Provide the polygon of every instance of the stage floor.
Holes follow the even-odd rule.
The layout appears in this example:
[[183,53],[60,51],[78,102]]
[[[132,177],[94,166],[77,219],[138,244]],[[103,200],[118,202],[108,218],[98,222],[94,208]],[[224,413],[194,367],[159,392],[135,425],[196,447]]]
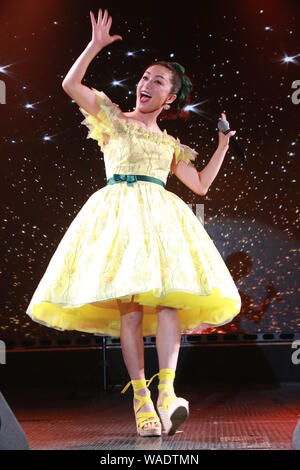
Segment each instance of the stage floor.
[[[132,403],[133,392],[131,386],[124,395],[120,393],[123,386],[106,392],[96,387],[90,388],[82,387],[72,395],[73,386],[52,388],[48,386],[36,388],[20,387],[1,389],[6,400],[13,411],[26,434],[31,449],[60,449],[131,450],[140,449],[184,450],[257,449],[271,450],[280,449],[292,450],[292,434],[300,416],[300,384],[293,383],[277,384],[246,384],[240,385],[214,384],[210,383],[196,386],[185,386],[181,384],[175,387],[176,394],[185,398],[190,402],[190,417],[173,436],[167,436],[164,431],[160,437],[139,437],[136,432]],[[152,398],[155,404],[157,395],[157,383],[150,384]]]

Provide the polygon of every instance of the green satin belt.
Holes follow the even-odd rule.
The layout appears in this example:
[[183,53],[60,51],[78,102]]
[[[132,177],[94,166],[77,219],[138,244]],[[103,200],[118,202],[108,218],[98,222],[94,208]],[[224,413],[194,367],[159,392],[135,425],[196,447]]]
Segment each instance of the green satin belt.
[[159,179],[154,177],[143,175],[133,175],[117,174],[113,174],[113,176],[107,180],[107,185],[112,184],[119,183],[125,181],[127,181],[127,185],[129,186],[133,186],[133,183],[138,180],[150,181],[151,182],[159,184],[165,188],[165,183]]

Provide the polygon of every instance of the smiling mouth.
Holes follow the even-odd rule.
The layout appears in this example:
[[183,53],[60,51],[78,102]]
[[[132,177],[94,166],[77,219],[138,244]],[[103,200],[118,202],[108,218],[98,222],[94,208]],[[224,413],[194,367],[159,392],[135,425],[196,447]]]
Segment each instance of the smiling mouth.
[[152,99],[151,95],[147,94],[149,93],[141,92],[140,96],[140,100],[142,103],[146,103],[146,102],[150,101],[151,97]]

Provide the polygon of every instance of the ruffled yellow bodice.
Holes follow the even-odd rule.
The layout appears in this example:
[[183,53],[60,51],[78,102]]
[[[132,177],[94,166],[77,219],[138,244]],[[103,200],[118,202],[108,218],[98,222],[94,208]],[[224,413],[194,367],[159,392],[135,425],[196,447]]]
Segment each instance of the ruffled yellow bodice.
[[[95,94],[99,108],[97,116],[91,114],[81,107],[79,108],[81,112],[86,118],[81,122],[88,127],[89,131],[87,138],[91,138],[96,140],[104,156],[105,169],[107,180],[115,173],[122,174],[127,174],[146,175],[158,178],[165,183],[171,170],[171,165],[174,154],[177,164],[180,159],[187,163],[194,160],[199,153],[187,145],[182,144],[178,138],[174,138],[168,134],[165,129],[162,134],[148,129],[132,121],[127,120],[122,114],[120,107],[115,103],[103,92],[92,88]],[[109,141],[105,144],[105,135],[109,135]]]

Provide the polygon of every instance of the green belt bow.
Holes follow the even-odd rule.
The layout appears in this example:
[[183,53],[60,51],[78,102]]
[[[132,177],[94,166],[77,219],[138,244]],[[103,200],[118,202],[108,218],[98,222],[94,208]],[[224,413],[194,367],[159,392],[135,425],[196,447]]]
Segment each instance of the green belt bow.
[[137,180],[141,180],[153,182],[159,184],[164,187],[165,187],[165,183],[159,179],[154,177],[143,175],[133,175],[117,174],[113,174],[113,176],[107,181],[107,185],[112,184],[119,183],[125,181],[127,181],[127,185],[129,186],[133,186],[133,183],[137,181]]

